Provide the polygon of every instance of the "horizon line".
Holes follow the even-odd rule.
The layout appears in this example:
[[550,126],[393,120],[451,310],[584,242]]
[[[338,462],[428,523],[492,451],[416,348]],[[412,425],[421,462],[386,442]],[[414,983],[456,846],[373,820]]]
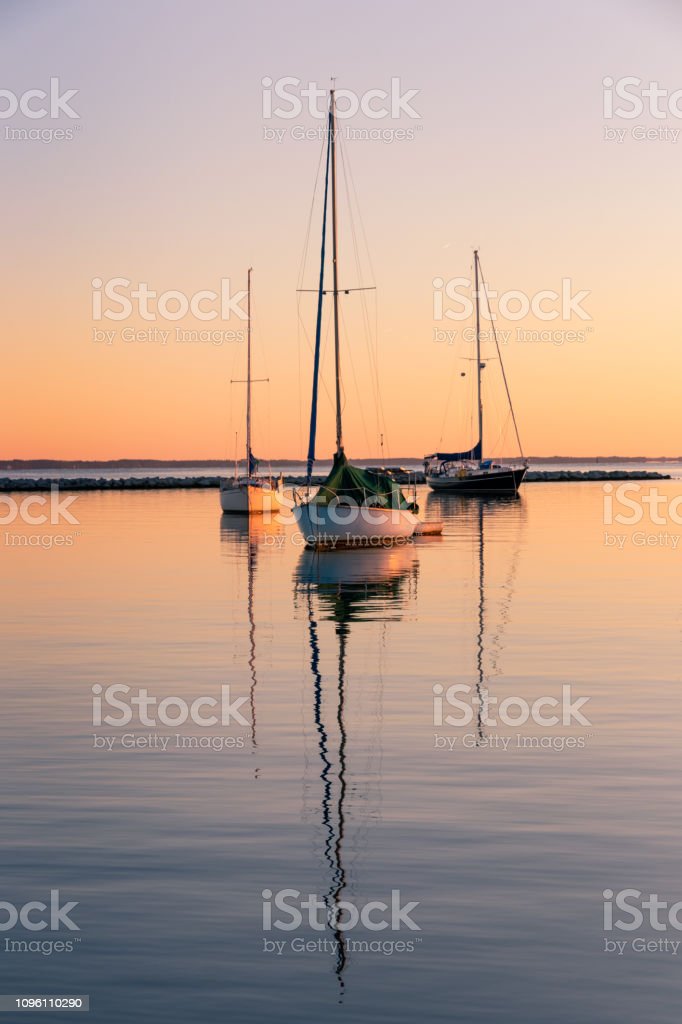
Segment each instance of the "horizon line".
[[[98,466],[125,465],[152,466],[174,465],[197,466],[240,464],[245,459],[205,458],[187,458],[121,457],[108,459],[48,458],[0,458],[0,467],[8,468],[13,465],[53,466],[83,465]],[[614,461],[651,461],[682,462],[682,455],[622,455],[618,454],[581,456],[555,455],[497,456],[491,458],[505,460],[525,458],[531,461],[569,461],[573,462]],[[396,456],[354,456],[354,462],[381,462],[385,465],[403,462],[424,462],[425,456]],[[257,461],[262,465],[269,464],[306,465],[307,459],[278,457],[268,459],[263,457]],[[317,463],[332,462],[332,456],[315,459]]]

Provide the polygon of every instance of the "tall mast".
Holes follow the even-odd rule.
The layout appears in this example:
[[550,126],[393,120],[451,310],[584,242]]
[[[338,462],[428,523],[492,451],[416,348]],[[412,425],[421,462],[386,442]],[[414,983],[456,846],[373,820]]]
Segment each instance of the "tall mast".
[[337,253],[337,220],[336,197],[336,157],[335,134],[335,91],[333,88],[330,92],[330,129],[332,184],[332,248],[333,270],[333,300],[334,322],[335,362],[336,423],[336,451],[337,455],[341,453],[343,449],[341,407],[340,362],[339,328],[338,309],[338,276]]
[[478,424],[478,430],[480,450],[481,459],[482,458],[483,424],[483,412],[481,390],[481,356],[480,333],[480,308],[479,285],[479,269],[478,250],[474,250],[475,287],[476,307],[476,342],[477,384]]
[[250,477],[251,449],[251,278],[252,268],[249,267],[247,277],[247,383],[246,418],[246,476]]

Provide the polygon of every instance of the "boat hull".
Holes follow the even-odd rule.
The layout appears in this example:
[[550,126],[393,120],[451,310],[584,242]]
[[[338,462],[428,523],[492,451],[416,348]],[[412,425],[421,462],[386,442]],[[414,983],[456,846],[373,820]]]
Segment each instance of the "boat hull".
[[508,495],[517,493],[527,471],[526,466],[516,467],[506,467],[474,474],[465,474],[461,476],[439,475],[427,475],[426,482],[434,491],[467,495]]
[[280,486],[274,487],[269,483],[253,483],[228,481],[220,486],[220,502],[223,513],[242,515],[274,513],[280,510],[283,506],[283,492]]
[[405,509],[385,509],[362,506],[349,509],[350,516],[340,506],[332,507],[312,504],[299,505],[295,511],[295,518],[308,548],[367,548],[387,546],[406,542],[413,536],[419,521],[413,513]]

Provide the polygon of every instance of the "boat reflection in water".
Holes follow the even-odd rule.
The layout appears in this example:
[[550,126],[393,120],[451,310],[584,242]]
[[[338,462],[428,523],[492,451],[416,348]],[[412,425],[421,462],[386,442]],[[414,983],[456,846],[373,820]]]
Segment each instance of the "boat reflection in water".
[[[283,528],[276,522],[267,522],[268,517],[253,517],[248,515],[222,514],[220,521],[220,532],[221,542],[229,543],[236,551],[238,563],[242,562],[245,554],[246,558],[247,578],[246,609],[248,624],[248,641],[249,649],[247,658],[249,677],[249,695],[251,730],[251,750],[254,755],[258,747],[257,738],[256,691],[258,683],[256,667],[256,648],[257,632],[254,611],[254,598],[258,547],[265,542],[267,537],[283,533]],[[258,778],[259,770],[256,766],[253,777]]]
[[[500,659],[503,649],[504,633],[510,617],[526,519],[526,506],[518,494],[490,497],[463,497],[450,494],[435,493],[427,495],[426,510],[448,524],[451,532],[460,533],[472,540],[474,553],[473,579],[475,583],[476,603],[475,676],[477,746],[484,743],[486,718],[494,716],[494,707],[489,710],[489,683],[493,678],[501,675]],[[486,549],[486,524],[495,518],[497,553]]]
[[[386,641],[385,631],[378,646],[377,682],[372,681],[374,672],[367,666],[361,678],[348,672],[347,660],[352,624],[362,622],[388,623],[400,620],[410,601],[415,602],[419,563],[414,545],[379,549],[338,552],[303,550],[294,575],[294,607],[307,617],[313,713],[320,768],[321,793],[315,803],[321,821],[323,853],[329,885],[324,896],[328,925],[335,943],[335,971],[339,985],[339,1002],[343,1002],[344,974],[349,962],[348,940],[343,925],[347,920],[342,902],[352,902],[353,881],[346,864],[346,844],[356,857],[368,819],[374,814],[372,789],[380,787],[380,735],[366,737],[349,751],[350,730],[380,729],[382,717],[382,648]],[[333,668],[323,671],[324,654],[331,654],[324,624],[332,621],[336,640]],[[366,751],[362,766],[353,761],[353,752]]]

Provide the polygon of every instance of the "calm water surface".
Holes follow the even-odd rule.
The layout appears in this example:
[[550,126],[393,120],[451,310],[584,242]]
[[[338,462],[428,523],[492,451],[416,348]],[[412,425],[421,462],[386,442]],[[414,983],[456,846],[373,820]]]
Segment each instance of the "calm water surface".
[[[682,525],[605,526],[601,484],[529,484],[518,501],[481,502],[421,495],[428,515],[446,520],[445,535],[389,551],[304,554],[292,529],[220,518],[216,491],[82,493],[71,508],[79,525],[29,526],[17,522],[2,529],[1,899],[20,905],[59,888],[62,901],[75,900],[78,932],[28,932],[19,926],[0,935],[1,993],[90,994],[92,1020],[186,1022],[452,1021],[471,1022],[679,1021],[681,952],[604,953],[603,890],[633,887],[673,902],[682,897],[680,866],[680,585],[682,550],[661,536],[682,534]],[[388,899],[398,889],[402,903],[415,902],[416,931],[321,930],[263,931],[263,894],[285,889],[315,894],[329,906]],[[223,724],[93,725],[93,689],[117,684],[157,697],[216,698],[227,684],[243,718]],[[570,686],[589,722],[490,724],[498,701],[513,696],[516,710]],[[469,722],[440,725],[438,704],[452,685],[461,684]],[[70,952],[7,951],[7,939],[80,939]],[[670,498],[680,490],[676,480],[657,485]]]

